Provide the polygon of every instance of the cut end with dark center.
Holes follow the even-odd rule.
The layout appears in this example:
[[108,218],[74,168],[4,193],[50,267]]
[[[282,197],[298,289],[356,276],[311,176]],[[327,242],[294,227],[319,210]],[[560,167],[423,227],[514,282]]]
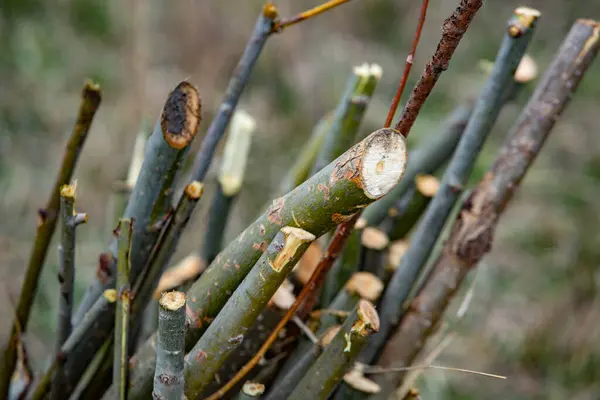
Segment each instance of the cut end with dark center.
[[161,128],[165,139],[170,146],[176,149],[181,149],[186,147],[190,144],[198,129],[201,119],[201,100],[197,89],[187,81],[183,81],[170,93],[162,111],[161,120]]

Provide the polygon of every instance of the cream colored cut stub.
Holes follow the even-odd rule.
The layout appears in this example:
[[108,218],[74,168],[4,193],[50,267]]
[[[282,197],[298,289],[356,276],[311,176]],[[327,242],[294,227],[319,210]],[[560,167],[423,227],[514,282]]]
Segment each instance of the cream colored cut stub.
[[374,133],[368,138],[364,154],[362,161],[361,176],[364,191],[367,196],[374,199],[380,198],[389,192],[399,181],[406,170],[407,160],[407,150],[405,138],[398,132],[390,128],[383,128]]

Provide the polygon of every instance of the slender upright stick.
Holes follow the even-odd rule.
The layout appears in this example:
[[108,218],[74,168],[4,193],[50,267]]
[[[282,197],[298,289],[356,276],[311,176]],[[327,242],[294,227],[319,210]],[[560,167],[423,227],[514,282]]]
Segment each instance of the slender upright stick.
[[423,0],[422,2],[418,24],[412,46],[411,51],[407,57],[406,60],[405,66],[401,80],[394,97],[387,116],[384,126],[387,127],[391,126],[393,118],[401,97],[404,91],[411,70],[418,45],[425,20],[429,2],[429,0]]
[[[600,22],[579,19],[575,22],[535,91],[498,154],[496,161],[465,203],[454,223],[450,237],[434,265],[434,272],[418,294],[395,334],[391,336],[377,364],[383,368],[409,366],[425,345],[428,337],[433,334],[447,306],[456,293],[467,274],[475,268],[483,256],[490,250],[498,220],[513,197],[527,171],[540,151],[558,118],[565,109],[578,85],[600,49]],[[405,372],[376,375],[377,382],[386,386],[388,395],[401,381]]]
[[[143,164],[123,217],[135,220],[134,233],[132,239],[130,276],[132,285],[137,282],[146,269],[147,264],[160,237],[165,224],[169,219],[175,177],[179,171],[200,123],[200,98],[197,89],[187,81],[183,81],[172,90],[166,101],[159,119],[147,143]],[[95,353],[111,335],[115,318],[112,309],[99,319],[96,334],[79,343],[74,351],[77,355],[71,358],[65,367],[68,376],[72,383],[77,381]],[[112,259],[104,269],[98,271],[96,278],[88,288],[74,318],[76,325],[106,288],[115,287],[115,261],[117,257],[117,244],[115,238],[109,248]]]
[[226,89],[225,96],[220,105],[218,110],[209,127],[203,140],[201,147],[196,155],[193,168],[193,180],[203,182],[215,152],[216,148],[226,129],[235,110],[240,97],[248,81],[254,66],[274,26],[274,22],[278,15],[278,9],[271,3],[266,3],[257,21],[253,32],[247,44],[243,54],[236,67]]
[[365,300],[360,300],[353,312],[346,320],[339,331],[294,390],[288,398],[290,400],[315,399],[325,399],[330,395],[347,372],[372,333],[377,332],[379,325],[379,319],[374,307],[371,303]]
[[70,400],[82,400],[86,399],[85,392],[97,377],[98,373],[102,371],[102,368],[106,366],[106,362],[108,361],[110,366],[111,357],[110,356],[113,343],[112,340],[106,340],[101,347],[95,354],[91,361],[85,369],[80,378],[69,399]]
[[218,186],[209,213],[202,252],[204,260],[207,265],[212,262],[221,249],[227,220],[234,201],[241,189],[246,168],[246,164],[250,149],[252,135],[257,125],[253,117],[241,110],[237,110],[233,117],[229,134],[225,147],[224,154],[218,181]]
[[186,357],[186,377],[185,390],[187,398],[197,398],[208,384],[214,380],[214,375],[225,362],[230,354],[242,343],[245,335],[274,294],[285,278],[315,238],[311,233],[298,228],[284,227],[273,240],[263,255],[232,295],[216,318],[211,324],[198,342]]
[[130,324],[131,294],[130,279],[130,254],[134,221],[127,219],[121,219],[117,228],[116,236],[118,237],[118,250],[117,273],[116,285],[118,293],[118,298],[116,307],[115,328],[115,340],[113,364],[113,381],[118,389],[118,398],[121,400],[127,400],[128,385],[128,372]]
[[59,353],[57,354],[52,363],[45,371],[32,396],[31,400],[40,400],[44,398],[52,379],[56,375],[61,374],[60,370],[66,361],[70,356],[72,351],[76,344],[87,336],[93,334],[93,327],[98,317],[105,312],[105,309],[113,306],[117,299],[117,292],[113,289],[107,289],[85,316],[81,323],[76,326],[62,346]]
[[377,85],[382,75],[382,70],[380,66],[376,64],[363,64],[363,65],[355,67],[346,85],[346,88],[337,106],[331,122],[331,126],[313,166],[312,174],[316,173],[342,154],[356,142],[357,133],[368,105]]
[[419,80],[413,89],[395,129],[407,137],[418,115],[420,110],[442,73],[448,69],[451,58],[459,43],[479,9],[483,4],[483,0],[461,0],[461,2],[455,11],[450,17],[446,19],[442,27],[442,37],[434,54],[431,60],[426,66]]
[[515,71],[531,38],[540,12],[527,8],[517,8],[510,20],[490,78],[483,89],[457,149],[443,178],[436,196],[430,203],[416,230],[411,238],[411,245],[387,287],[380,306],[381,330],[370,341],[360,359],[364,363],[369,364],[378,354],[392,330],[398,323],[403,313],[406,300],[441,232],[448,216],[467,182],[479,152],[499,114],[502,105],[504,88],[512,82]]
[[60,188],[70,182],[91,125],[101,101],[101,91],[98,85],[88,81],[83,88],[82,98],[76,122],[66,147],[60,168],[54,184],[44,209],[40,210],[38,224],[32,250],[27,266],[16,309],[16,315],[12,325],[11,336],[2,352],[2,359],[0,359],[0,398],[6,398],[8,394],[11,376],[16,363],[17,335],[19,325],[22,331],[26,330],[31,309],[37,290],[39,279],[47,253],[56,225],[60,207]]
[[186,318],[185,311],[186,298],[184,293],[175,291],[163,294],[159,302],[159,316],[157,340],[157,358],[152,397],[156,400],[182,400],[184,391],[185,322]]
[[[59,247],[59,267],[60,269],[58,277],[60,285],[59,309],[57,327],[57,336],[54,354],[56,358],[61,351],[61,348],[70,335],[72,330],[71,319],[73,304],[73,288],[75,276],[75,255],[76,229],[78,225],[87,222],[87,214],[75,212],[76,183],[69,185],[65,185],[60,189],[61,201],[61,237]],[[55,376],[52,388],[51,399],[61,399],[63,396],[63,384],[64,378],[61,368]]]

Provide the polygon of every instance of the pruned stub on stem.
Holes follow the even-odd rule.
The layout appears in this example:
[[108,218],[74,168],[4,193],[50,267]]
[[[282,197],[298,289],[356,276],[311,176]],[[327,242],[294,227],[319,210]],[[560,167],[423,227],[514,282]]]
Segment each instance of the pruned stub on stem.
[[356,322],[352,327],[352,332],[355,332],[362,336],[367,336],[371,334],[379,331],[380,323],[379,317],[372,303],[367,300],[361,299],[358,304],[358,318]]
[[201,119],[201,101],[196,88],[187,81],[183,81],[171,91],[161,114],[161,127],[164,138],[170,146],[176,149],[182,149],[189,145],[196,133]]

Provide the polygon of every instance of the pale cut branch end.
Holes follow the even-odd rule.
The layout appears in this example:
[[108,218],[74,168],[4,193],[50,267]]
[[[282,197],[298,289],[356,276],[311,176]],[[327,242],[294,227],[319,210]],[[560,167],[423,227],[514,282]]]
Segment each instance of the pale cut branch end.
[[362,336],[367,336],[379,331],[380,324],[380,320],[378,314],[375,309],[372,303],[367,300],[361,299],[358,304],[358,319],[352,328],[352,331],[357,333]]
[[187,197],[192,200],[197,200],[201,198],[203,194],[204,190],[204,185],[201,183],[197,181],[193,181],[187,185],[186,186],[184,192]]
[[103,295],[109,303],[115,303],[117,300],[117,291],[114,289],[108,289],[103,292]]
[[526,7],[520,7],[514,10],[514,14],[515,18],[511,22],[508,27],[508,31],[509,35],[516,38],[522,36],[527,30],[532,29],[539,18],[542,14],[537,10],[532,8]]
[[186,300],[186,295],[182,292],[174,291],[170,292],[164,293],[159,301],[160,306],[166,310],[171,311],[176,311],[185,306]]
[[353,70],[354,74],[363,78],[367,78],[372,77],[377,80],[381,79],[383,74],[383,70],[381,66],[377,64],[371,64],[365,63],[354,67]]
[[381,280],[371,273],[367,272],[358,272],[353,275],[344,288],[351,293],[356,293],[363,299],[374,302],[379,298],[383,290],[384,286]]
[[233,116],[230,127],[228,140],[225,146],[224,154],[218,181],[221,185],[224,196],[231,197],[236,195],[241,189],[251,144],[252,136],[256,128],[256,121],[251,115],[242,110],[237,110]]
[[368,227],[363,230],[361,238],[361,243],[364,247],[375,250],[382,250],[386,248],[389,243],[389,239],[385,232],[380,229],[373,227]]
[[302,284],[306,284],[309,280],[320,261],[322,257],[323,253],[322,249],[317,241],[313,241],[307,250],[298,263],[294,271],[294,275],[297,280]]
[[202,258],[195,254],[187,257],[182,260],[176,265],[163,273],[158,284],[153,296],[154,299],[159,299],[162,292],[170,290],[191,280],[198,276],[206,267],[206,265]]
[[262,383],[248,381],[243,385],[242,392],[245,394],[252,397],[259,397],[264,393],[265,389],[265,385],[261,384]]
[[264,5],[263,10],[263,16],[268,19],[275,20],[273,19],[277,18],[279,13],[277,7],[270,1]]
[[539,72],[537,64],[533,58],[526,53],[521,60],[519,64],[515,73],[514,78],[517,83],[526,83],[536,79],[539,74]]
[[183,81],[176,86],[169,95],[162,112],[160,123],[164,138],[171,147],[177,149],[183,149],[189,145],[197,132],[201,119],[201,100],[197,89],[187,81]]
[[439,179],[434,176],[430,175],[418,175],[415,179],[415,184],[418,191],[427,197],[434,197],[440,187],[440,183]]
[[287,310],[293,305],[296,300],[296,297],[293,292],[293,285],[286,279],[282,284],[277,290],[273,296],[270,300],[270,304],[272,304],[276,307],[281,310]]
[[395,270],[399,264],[402,258],[407,251],[409,247],[409,242],[405,240],[399,240],[392,243],[389,248],[388,261],[388,269]]
[[364,154],[360,171],[361,182],[366,195],[370,198],[375,199],[382,197],[390,191],[400,180],[405,172],[408,158],[406,142],[403,136],[396,130],[389,128],[383,128],[373,133],[366,141]]
[[349,372],[344,375],[343,381],[352,388],[362,393],[369,394],[376,394],[380,392],[381,388],[378,384],[371,380],[365,377],[363,373],[360,369],[355,367]]

